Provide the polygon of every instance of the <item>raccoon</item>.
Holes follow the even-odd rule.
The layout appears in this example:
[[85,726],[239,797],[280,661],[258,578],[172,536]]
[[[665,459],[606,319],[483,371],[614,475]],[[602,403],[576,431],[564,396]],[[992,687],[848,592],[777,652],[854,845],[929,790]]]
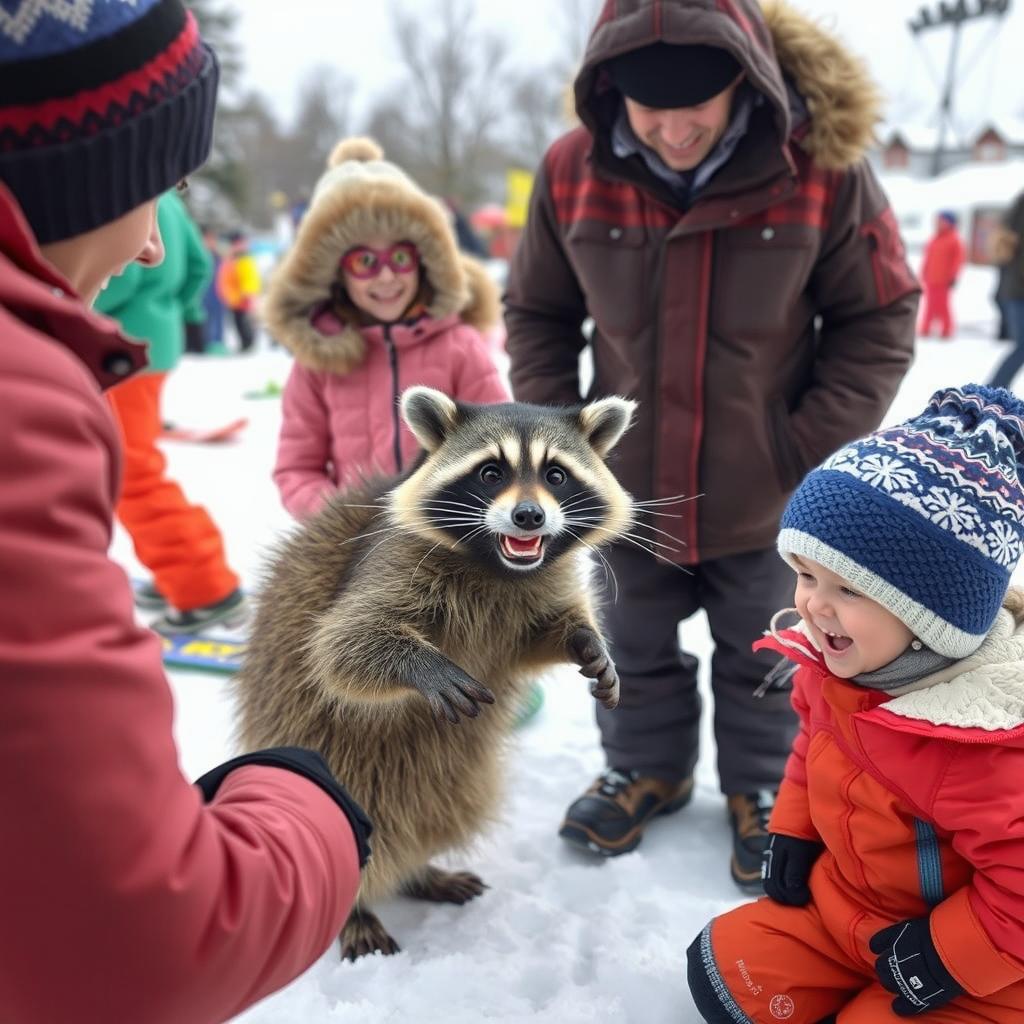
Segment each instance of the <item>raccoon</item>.
[[438,391],[416,386],[402,396],[401,413],[425,451],[405,476],[344,491],[284,543],[272,558],[257,604],[251,639],[237,683],[240,739],[245,750],[283,744],[316,748],[374,821],[373,852],[363,874],[358,900],[339,938],[344,958],[399,948],[369,906],[393,894],[461,904],[482,893],[486,885],[473,873],[443,871],[430,859],[471,842],[496,815],[500,800],[501,750],[531,676],[555,663],[572,662],[591,680],[591,694],[609,709],[618,702],[618,676],[595,620],[579,555],[628,531],[633,517],[632,502],[603,459],[630,425],[635,403],[612,396],[574,410],[510,404],[479,406],[457,403]]

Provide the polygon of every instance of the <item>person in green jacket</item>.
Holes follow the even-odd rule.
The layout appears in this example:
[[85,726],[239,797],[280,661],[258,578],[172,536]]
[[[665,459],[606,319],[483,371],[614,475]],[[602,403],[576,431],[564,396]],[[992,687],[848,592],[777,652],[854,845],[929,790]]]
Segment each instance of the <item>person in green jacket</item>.
[[166,460],[156,442],[162,430],[161,395],[167,375],[178,363],[184,349],[185,323],[203,321],[202,297],[212,275],[212,261],[180,197],[168,192],[159,199],[157,214],[166,254],[162,264],[149,268],[133,262],[111,280],[96,300],[95,308],[118,320],[125,332],[148,343],[148,370],[113,388],[108,394],[122,433],[124,449],[123,487],[116,513],[132,539],[137,557],[153,574],[153,583],[140,592],[140,602],[165,608],[152,627],[161,633],[200,632],[207,624],[240,621],[247,611],[237,575],[228,567],[221,533],[205,508],[190,503],[178,484],[166,476]]

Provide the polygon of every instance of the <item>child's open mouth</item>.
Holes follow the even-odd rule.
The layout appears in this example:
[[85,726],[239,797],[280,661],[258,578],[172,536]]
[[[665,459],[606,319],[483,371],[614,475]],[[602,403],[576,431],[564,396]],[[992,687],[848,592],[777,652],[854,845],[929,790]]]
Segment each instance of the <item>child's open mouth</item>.
[[822,631],[825,639],[827,650],[831,653],[836,654],[840,654],[847,650],[852,644],[853,640],[849,637],[833,633],[826,631]]

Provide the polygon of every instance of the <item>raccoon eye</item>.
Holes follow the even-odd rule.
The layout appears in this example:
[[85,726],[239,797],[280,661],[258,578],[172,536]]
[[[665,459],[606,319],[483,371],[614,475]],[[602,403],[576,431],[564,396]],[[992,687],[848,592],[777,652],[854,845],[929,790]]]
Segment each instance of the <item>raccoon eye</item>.
[[562,486],[567,481],[567,475],[564,470],[557,466],[550,466],[545,473],[545,479],[548,484],[554,487]]
[[503,474],[501,469],[496,463],[487,463],[479,470],[479,478],[484,484],[491,485],[499,484],[503,479]]

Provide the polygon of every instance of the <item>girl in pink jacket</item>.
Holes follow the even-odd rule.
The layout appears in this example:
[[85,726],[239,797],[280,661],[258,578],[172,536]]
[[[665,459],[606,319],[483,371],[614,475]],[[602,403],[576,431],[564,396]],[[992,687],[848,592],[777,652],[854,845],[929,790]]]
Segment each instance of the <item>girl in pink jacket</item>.
[[423,193],[401,169],[385,161],[380,147],[368,138],[353,138],[339,142],[317,187],[294,244],[275,273],[266,298],[265,315],[271,331],[296,357],[283,394],[283,419],[274,474],[283,504],[296,518],[309,518],[336,490],[368,474],[402,472],[416,456],[418,443],[399,418],[398,397],[404,389],[415,384],[431,386],[458,400],[474,403],[509,401],[508,392],[480,334],[501,318],[497,288],[480,265],[459,254],[449,217],[440,203]]

